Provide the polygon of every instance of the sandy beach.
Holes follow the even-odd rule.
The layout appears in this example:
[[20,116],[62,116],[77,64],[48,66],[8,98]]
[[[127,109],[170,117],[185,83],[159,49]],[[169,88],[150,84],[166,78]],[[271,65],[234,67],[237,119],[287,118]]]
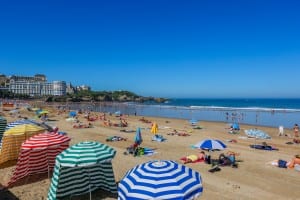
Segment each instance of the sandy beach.
[[[146,117],[149,121],[158,123],[159,129],[159,134],[163,135],[167,140],[161,143],[150,140],[153,136],[150,132],[150,124],[144,123],[139,120],[143,116],[124,116],[129,125],[125,129],[135,131],[137,127],[141,127],[143,140],[142,147],[155,148],[157,153],[151,156],[141,156],[135,157],[131,155],[124,155],[126,148],[132,144],[134,140],[135,132],[129,133],[119,131],[124,128],[104,126],[103,121],[99,120],[92,122],[94,128],[85,128],[77,129],[73,128],[73,123],[65,120],[68,116],[68,112],[58,115],[56,110],[50,110],[49,119],[48,123],[52,126],[58,126],[60,131],[66,132],[71,139],[70,145],[83,141],[96,141],[107,144],[115,149],[118,152],[113,160],[113,166],[116,182],[120,181],[128,170],[138,164],[153,160],[172,160],[180,162],[180,158],[191,154],[197,154],[199,150],[191,148],[192,145],[206,138],[219,139],[226,143],[227,148],[224,152],[230,150],[241,154],[236,158],[242,162],[238,162],[238,168],[226,167],[221,167],[221,171],[213,173],[208,171],[212,166],[203,162],[185,164],[201,173],[204,191],[199,199],[209,200],[207,199],[224,200],[241,199],[245,200],[262,199],[299,199],[299,179],[300,173],[293,169],[285,169],[272,166],[266,163],[276,159],[281,159],[289,161],[294,155],[300,154],[299,145],[295,144],[289,145],[285,143],[293,140],[286,136],[278,137],[278,128],[252,126],[240,124],[241,129],[239,134],[228,134],[228,123],[202,121],[198,123],[203,129],[193,129],[187,120]],[[20,183],[7,191],[0,192],[0,198],[5,193],[10,193],[11,199],[32,200],[39,200],[46,199],[50,183],[47,174],[40,174],[31,176],[25,180],[20,181]],[[16,161],[0,165],[0,184],[4,185],[11,179]],[[258,128],[268,133],[273,138],[270,140],[256,140],[252,138],[247,138],[243,131],[252,128]],[[97,200],[104,199],[108,200],[113,199],[118,199],[116,195],[110,194],[101,190],[97,190],[92,193],[92,199]],[[252,144],[260,144],[265,141],[280,150],[278,151],[272,151],[256,150],[249,147]],[[120,141],[106,142],[107,138],[114,135],[127,138],[127,141]],[[190,134],[190,136],[177,136],[167,135],[173,131],[173,129]],[[32,118],[35,113],[24,110],[20,114],[24,117]],[[1,112],[9,122],[15,121],[17,118],[9,116],[8,112]],[[89,199],[88,195],[72,197],[72,200]],[[221,151],[211,152],[212,158],[217,159]],[[113,122],[118,122],[119,118],[112,116],[106,116]],[[88,123],[82,114],[78,119],[84,123]],[[292,130],[285,129],[285,133],[293,135]],[[236,140],[236,143],[227,142],[232,139]]]

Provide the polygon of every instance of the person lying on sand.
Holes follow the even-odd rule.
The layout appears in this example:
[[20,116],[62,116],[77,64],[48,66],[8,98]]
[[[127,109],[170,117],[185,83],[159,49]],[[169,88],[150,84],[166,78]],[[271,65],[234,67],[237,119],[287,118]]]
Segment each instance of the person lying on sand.
[[192,163],[197,161],[198,160],[205,160],[205,158],[206,156],[204,151],[202,151],[197,155],[192,155],[186,156],[186,158],[183,162],[183,164]]
[[278,159],[280,160],[274,160],[268,163],[274,166],[276,166],[280,168],[287,168],[291,169],[295,167],[294,166],[297,164],[300,165],[300,155],[296,155],[291,159],[292,160],[288,162],[284,160]]
[[237,167],[236,162],[236,156],[237,156],[240,154],[232,151],[228,151],[225,156],[225,154],[223,154],[223,153],[219,155],[219,164],[223,166],[229,166],[231,165],[233,167]]

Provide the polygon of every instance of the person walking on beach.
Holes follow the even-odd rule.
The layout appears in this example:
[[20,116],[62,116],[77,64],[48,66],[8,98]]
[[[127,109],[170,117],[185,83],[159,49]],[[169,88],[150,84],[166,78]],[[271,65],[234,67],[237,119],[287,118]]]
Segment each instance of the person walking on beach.
[[299,137],[299,128],[298,124],[295,124],[293,128],[294,130],[294,135],[295,137]]
[[284,136],[284,128],[281,124],[279,127],[279,132],[278,136]]

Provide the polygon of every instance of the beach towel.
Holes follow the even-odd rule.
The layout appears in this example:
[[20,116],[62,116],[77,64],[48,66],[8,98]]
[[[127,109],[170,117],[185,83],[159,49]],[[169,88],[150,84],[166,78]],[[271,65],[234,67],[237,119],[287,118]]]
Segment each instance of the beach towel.
[[255,129],[248,129],[250,130],[245,130],[245,134],[249,137],[254,138],[267,139],[271,139],[271,138],[268,134],[261,130]]
[[[204,162],[204,159],[199,159],[199,158],[195,160],[189,163],[193,163]],[[183,162],[187,162],[188,158],[189,157],[183,157],[179,159],[183,161]]]
[[120,141],[126,141],[127,139],[128,138],[124,138],[119,136],[110,136],[112,137],[108,137],[106,140],[107,142]]
[[250,145],[251,148],[262,150],[266,150],[270,151],[275,150],[280,150],[277,148],[275,148],[269,145],[265,146],[266,145]]
[[152,141],[162,142],[166,140],[162,135],[155,135],[152,137]]
[[157,153],[154,149],[150,148],[144,147],[144,155],[149,156],[153,155],[153,154]]
[[135,132],[135,130],[129,130],[123,129],[121,130],[120,131],[120,132],[131,133]]
[[192,128],[194,129],[203,129],[203,127],[199,126],[195,127]]

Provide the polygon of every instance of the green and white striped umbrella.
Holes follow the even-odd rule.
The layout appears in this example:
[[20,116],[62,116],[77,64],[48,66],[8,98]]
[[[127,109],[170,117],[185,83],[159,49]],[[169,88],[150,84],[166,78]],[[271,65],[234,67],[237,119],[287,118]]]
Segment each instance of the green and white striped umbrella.
[[116,151],[112,148],[104,144],[96,142],[82,142],[68,148],[56,157],[55,165],[52,179],[48,194],[48,200],[54,200],[64,198],[64,197],[78,195],[91,192],[92,191],[99,188],[115,193],[117,192],[117,185],[115,181],[111,160],[115,157]]
[[0,142],[1,142],[3,135],[4,132],[7,124],[7,120],[4,118],[0,116]]

